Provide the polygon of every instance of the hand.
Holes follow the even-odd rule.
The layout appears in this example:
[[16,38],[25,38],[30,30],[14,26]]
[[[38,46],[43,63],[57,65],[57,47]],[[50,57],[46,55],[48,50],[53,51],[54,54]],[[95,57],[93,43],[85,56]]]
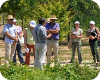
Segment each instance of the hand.
[[78,37],[74,34],[73,33],[72,38],[76,38]]
[[19,37],[22,37],[24,35],[20,34]]
[[13,45],[16,45],[16,43],[17,42],[13,41]]
[[18,38],[15,38],[16,43],[18,40]]
[[26,44],[24,48],[27,49],[27,48]]
[[92,41],[94,38],[96,38],[91,35],[89,37]]

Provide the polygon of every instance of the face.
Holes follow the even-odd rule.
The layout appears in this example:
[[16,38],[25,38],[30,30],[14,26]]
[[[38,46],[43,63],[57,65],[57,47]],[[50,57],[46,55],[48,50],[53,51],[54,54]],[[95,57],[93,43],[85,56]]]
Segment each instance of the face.
[[45,22],[41,25],[45,26],[46,22],[46,19]]
[[10,25],[13,25],[13,19],[9,19],[7,20]]
[[55,19],[50,19],[50,21],[53,25],[55,23]]
[[13,22],[14,25],[17,25],[17,22]]
[[33,30],[34,27],[30,26],[30,30]]
[[76,23],[75,26],[77,28],[79,28],[80,24]]
[[90,24],[90,26],[91,28],[95,26],[96,25]]

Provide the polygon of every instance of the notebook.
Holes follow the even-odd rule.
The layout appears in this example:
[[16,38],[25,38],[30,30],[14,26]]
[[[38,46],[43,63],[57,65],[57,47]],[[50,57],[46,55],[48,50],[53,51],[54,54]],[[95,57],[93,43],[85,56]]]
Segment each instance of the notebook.
[[87,29],[86,32],[86,34],[88,38],[91,34],[91,31],[90,33]]

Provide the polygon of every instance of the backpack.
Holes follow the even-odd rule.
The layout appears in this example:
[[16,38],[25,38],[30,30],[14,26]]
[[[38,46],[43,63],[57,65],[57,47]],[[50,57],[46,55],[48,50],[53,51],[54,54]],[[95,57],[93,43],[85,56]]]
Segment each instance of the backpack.
[[[2,40],[5,41],[5,34],[2,30],[1,36],[2,34]],[[7,24],[8,29],[9,31],[9,26]]]

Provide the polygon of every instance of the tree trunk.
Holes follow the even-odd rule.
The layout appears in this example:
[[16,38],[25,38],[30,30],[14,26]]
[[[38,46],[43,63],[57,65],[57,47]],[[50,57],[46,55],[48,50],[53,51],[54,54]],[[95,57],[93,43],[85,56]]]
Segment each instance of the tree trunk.
[[15,10],[13,13],[13,17],[15,18]]
[[4,24],[4,13],[3,15],[3,26]]
[[23,16],[22,18],[22,32],[23,30]]

